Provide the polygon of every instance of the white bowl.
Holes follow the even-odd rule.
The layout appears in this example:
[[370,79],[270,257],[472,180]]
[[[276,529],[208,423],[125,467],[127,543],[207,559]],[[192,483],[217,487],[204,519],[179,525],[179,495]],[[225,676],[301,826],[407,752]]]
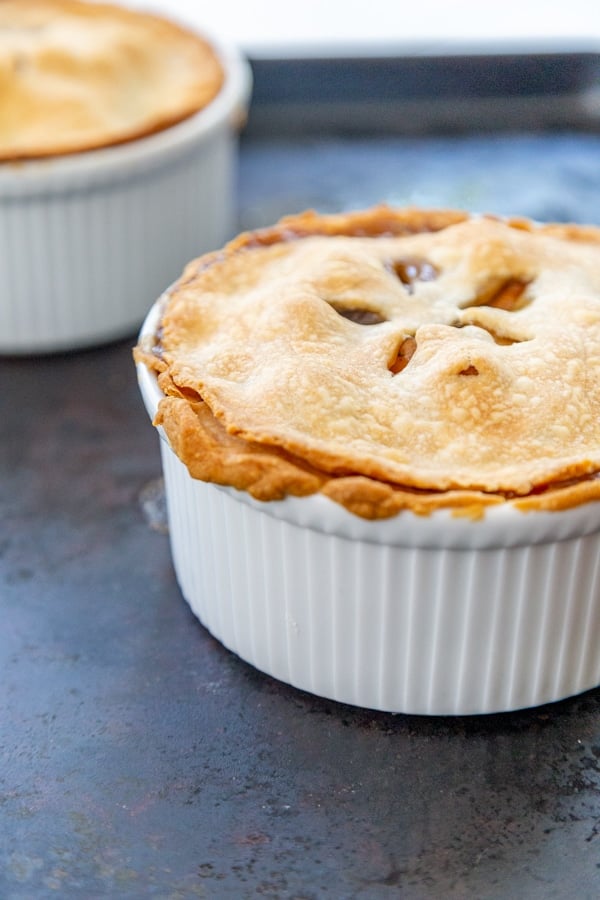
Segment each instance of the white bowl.
[[[262,503],[243,492],[193,480],[161,432],[161,448],[174,567],[183,595],[200,621],[228,648],[265,673],[317,695],[368,708],[413,714],[452,715],[491,713],[535,706],[576,694],[600,684],[600,502],[592,502],[559,512],[520,512],[508,503],[490,507],[481,521],[455,516],[443,509],[423,518],[407,511],[384,521],[366,521],[321,495]],[[138,384],[151,419],[162,396],[155,376],[138,363]],[[155,334],[163,299],[149,313],[140,335]]]
[[232,234],[237,136],[249,99],[251,79],[249,65],[235,49],[211,40],[225,69],[225,84],[215,99],[196,115],[156,134],[116,146],[43,160],[0,164],[0,353],[18,354],[76,349],[132,334],[138,329],[158,288],[173,281],[187,260],[201,250],[215,249]]

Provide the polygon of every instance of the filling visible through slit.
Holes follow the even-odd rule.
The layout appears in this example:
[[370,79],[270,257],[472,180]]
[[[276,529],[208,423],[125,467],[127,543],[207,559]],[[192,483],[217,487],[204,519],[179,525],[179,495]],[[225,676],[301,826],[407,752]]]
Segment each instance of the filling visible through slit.
[[392,260],[386,263],[386,268],[397,276],[400,281],[404,284],[410,294],[414,292],[414,283],[418,281],[425,282],[435,280],[438,276],[438,271],[433,264],[424,259],[413,257],[396,260]]
[[530,281],[514,278],[510,278],[499,283],[495,281],[486,289],[472,300],[465,303],[462,308],[486,306],[513,312],[524,308],[531,302],[531,298],[525,294]]
[[362,308],[353,308],[338,306],[331,304],[338,314],[344,318],[357,324],[366,326],[370,325],[381,324],[387,320],[375,311]]
[[415,337],[408,335],[401,343],[398,349],[395,357],[388,366],[390,372],[394,375],[403,371],[410,361],[416,349],[416,342]]

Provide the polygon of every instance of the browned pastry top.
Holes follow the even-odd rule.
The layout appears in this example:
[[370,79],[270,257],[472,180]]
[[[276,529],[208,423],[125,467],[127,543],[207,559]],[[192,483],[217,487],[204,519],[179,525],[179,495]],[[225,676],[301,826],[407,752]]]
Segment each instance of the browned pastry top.
[[107,4],[65,0],[0,0],[0,160],[24,159],[70,153],[115,144],[155,132],[181,120],[206,106],[218,93],[223,83],[223,70],[215,51],[206,40],[160,17]]
[[377,209],[329,217],[308,213],[286,219],[270,230],[242,235],[223,250],[191,263],[170,295],[162,316],[158,345],[138,347],[136,355],[157,372],[165,397],[157,414],[174,448],[194,476],[245,489],[263,500],[321,490],[359,514],[374,519],[407,507],[421,513],[445,505],[473,512],[488,504],[509,501],[526,508],[558,508],[598,496],[600,458],[600,229],[571,225],[538,226],[523,220],[506,221],[451,211]]

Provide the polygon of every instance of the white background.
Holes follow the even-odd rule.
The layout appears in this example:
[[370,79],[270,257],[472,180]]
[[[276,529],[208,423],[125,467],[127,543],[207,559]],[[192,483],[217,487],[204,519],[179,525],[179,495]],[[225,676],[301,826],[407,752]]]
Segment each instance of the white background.
[[366,0],[299,0],[210,0],[122,0],[132,6],[159,10],[170,16],[204,28],[235,43],[248,53],[260,56],[287,54],[382,53],[406,49],[422,52],[480,47],[485,50],[516,44],[600,50],[600,2],[596,0],[479,0]]

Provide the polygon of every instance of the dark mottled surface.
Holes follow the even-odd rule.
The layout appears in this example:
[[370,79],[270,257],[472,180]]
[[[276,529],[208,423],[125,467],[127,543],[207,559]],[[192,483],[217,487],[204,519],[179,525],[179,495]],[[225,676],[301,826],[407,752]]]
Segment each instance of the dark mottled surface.
[[[263,676],[224,650],[193,618],[181,598],[172,572],[161,504],[158,445],[139,398],[127,340],[101,349],[47,358],[0,360],[0,897],[4,900],[51,898],[334,898],[597,898],[600,894],[600,690],[539,710],[484,718],[444,719],[392,716],[341,706],[309,696]],[[419,140],[248,142],[243,146],[240,176],[240,225],[248,227],[305,207],[346,208],[382,200],[464,206],[550,218],[600,220],[600,139],[592,135]]]
[[499,133],[477,137],[464,136],[420,138],[416,137],[344,140],[311,138],[248,143],[242,158],[241,198],[243,227],[267,224],[280,215],[310,207],[325,211],[337,211],[384,201],[400,205],[447,206],[508,215],[518,213],[542,220],[600,222],[600,136],[593,134],[548,133],[531,135]]

